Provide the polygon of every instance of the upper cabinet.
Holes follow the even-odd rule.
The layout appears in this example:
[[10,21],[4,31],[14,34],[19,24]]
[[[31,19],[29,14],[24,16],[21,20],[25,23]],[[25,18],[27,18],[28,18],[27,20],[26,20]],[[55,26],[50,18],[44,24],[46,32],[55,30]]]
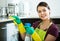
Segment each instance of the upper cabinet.
[[[0,8],[2,7],[4,8],[5,7],[5,9],[4,10],[6,11],[4,12],[6,16],[7,13],[8,15],[11,14],[11,15],[15,15],[21,17],[21,18],[39,18],[36,8],[39,2],[44,1],[47,2],[51,9],[51,13],[50,16],[51,18],[60,18],[60,4],[59,3],[60,3],[60,0],[57,1],[57,0],[33,0],[33,1],[32,0],[0,0]],[[10,6],[9,4],[11,4]],[[2,13],[1,11],[0,13]],[[11,5],[12,5],[12,6]],[[1,10],[1,9],[0,9]],[[0,15],[1,15],[1,14]]]

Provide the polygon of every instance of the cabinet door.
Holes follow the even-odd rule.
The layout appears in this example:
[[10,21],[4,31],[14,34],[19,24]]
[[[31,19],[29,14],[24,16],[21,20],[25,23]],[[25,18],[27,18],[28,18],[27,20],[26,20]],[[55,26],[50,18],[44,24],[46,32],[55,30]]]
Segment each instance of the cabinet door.
[[7,41],[7,34],[6,29],[6,25],[2,25],[1,23],[0,28],[0,41]]
[[7,41],[18,41],[18,32],[17,27],[13,24],[15,23],[7,23],[6,27],[7,25]]

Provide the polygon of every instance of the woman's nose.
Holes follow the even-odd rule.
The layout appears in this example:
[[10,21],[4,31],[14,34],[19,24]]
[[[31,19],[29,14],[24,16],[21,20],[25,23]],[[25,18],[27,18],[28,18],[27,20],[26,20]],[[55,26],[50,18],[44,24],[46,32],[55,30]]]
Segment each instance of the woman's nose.
[[41,12],[41,14],[44,14],[44,12]]

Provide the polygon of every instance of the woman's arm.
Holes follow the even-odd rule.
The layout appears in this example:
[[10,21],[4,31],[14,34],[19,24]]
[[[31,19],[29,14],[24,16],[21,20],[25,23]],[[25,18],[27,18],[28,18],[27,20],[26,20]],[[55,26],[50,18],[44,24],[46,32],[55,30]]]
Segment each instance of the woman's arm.
[[25,39],[26,34],[24,33],[25,34],[20,34],[22,39],[22,40],[26,40]]
[[56,39],[56,37],[52,35],[48,34],[45,40],[46,41],[55,41]]
[[48,33],[46,39],[45,37],[45,41],[55,41],[57,38],[59,34],[58,30],[59,32],[58,27],[58,26],[54,24],[52,24],[48,30]]
[[22,22],[18,16],[11,16],[8,18],[13,19],[13,23],[17,26],[18,29],[22,39],[24,40],[25,36],[25,33],[26,31]]

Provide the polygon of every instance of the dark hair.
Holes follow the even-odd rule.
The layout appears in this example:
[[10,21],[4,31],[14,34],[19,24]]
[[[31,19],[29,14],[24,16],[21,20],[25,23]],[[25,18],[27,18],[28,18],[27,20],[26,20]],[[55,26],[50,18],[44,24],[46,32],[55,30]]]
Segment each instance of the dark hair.
[[38,7],[41,6],[47,7],[50,11],[50,8],[46,2],[40,2],[37,6],[37,10],[38,12]]
[[[38,7],[41,6],[47,7],[50,11],[50,8],[46,2],[40,2],[37,6],[37,10],[38,12]],[[50,17],[50,22],[52,22],[52,19]],[[41,21],[42,23],[42,20]]]

